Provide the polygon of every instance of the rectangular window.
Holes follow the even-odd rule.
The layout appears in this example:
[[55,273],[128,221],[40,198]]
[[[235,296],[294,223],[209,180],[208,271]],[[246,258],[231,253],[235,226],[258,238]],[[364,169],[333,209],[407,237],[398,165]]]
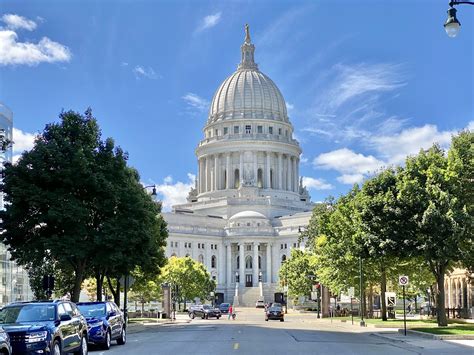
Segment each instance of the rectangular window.
[[218,129],[215,129],[215,136],[218,136]]
[[278,130],[278,134],[281,135],[282,134],[282,130],[280,127]]
[[285,136],[288,137],[288,130],[285,130]]
[[239,126],[234,126],[234,134],[239,134]]
[[245,132],[246,134],[250,134],[251,132],[251,126],[250,125],[246,125],[245,128]]
[[269,132],[268,130],[269,134],[273,134],[273,127],[271,126],[268,128]]
[[224,127],[224,135],[227,135],[228,133],[228,127]]
[[257,133],[263,133],[263,126],[257,126]]

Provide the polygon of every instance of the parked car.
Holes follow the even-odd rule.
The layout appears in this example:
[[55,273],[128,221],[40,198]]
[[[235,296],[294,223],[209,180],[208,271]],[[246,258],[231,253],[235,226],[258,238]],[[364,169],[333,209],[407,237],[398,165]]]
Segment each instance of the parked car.
[[188,315],[192,320],[195,317],[194,312],[194,311],[199,309],[202,308],[203,305],[201,304],[197,305],[193,305],[189,306],[188,311]]
[[264,300],[257,300],[256,304],[256,308],[265,308],[265,304]]
[[33,302],[25,302],[13,303],[4,307],[0,312],[0,324],[5,330],[9,336],[13,354],[20,354],[27,353],[59,355],[70,352],[79,355],[87,355],[88,351],[87,336],[87,323],[85,319],[81,314],[74,303],[64,300],[59,301]]
[[229,313],[230,305],[229,303],[222,303],[219,305],[219,309],[221,312],[221,314],[227,314]]
[[282,307],[273,306],[273,305],[267,309],[265,313],[265,321],[268,321],[269,319],[273,319],[280,320],[282,323],[284,320],[284,313]]
[[221,313],[219,309],[218,308],[214,308],[207,304],[195,309],[190,313],[190,317],[193,319],[196,317],[200,317],[203,319],[210,319],[208,318],[214,317],[218,319],[221,317]]
[[110,301],[105,302],[83,302],[76,304],[82,314],[86,319],[88,326],[88,342],[93,345],[97,345],[106,350],[110,348],[112,340],[116,340],[118,345],[122,345],[126,343],[126,323],[123,314],[115,303]]
[[271,302],[270,307],[278,307],[282,308],[283,307],[281,303],[272,303]]
[[10,341],[8,333],[4,331],[4,330],[1,326],[0,329],[0,354],[5,355],[11,355],[12,351],[10,343]]

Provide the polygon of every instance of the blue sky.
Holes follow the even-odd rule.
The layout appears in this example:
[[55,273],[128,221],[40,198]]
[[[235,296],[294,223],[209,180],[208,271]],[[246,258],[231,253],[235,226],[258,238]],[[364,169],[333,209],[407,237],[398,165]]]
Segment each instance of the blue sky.
[[474,9],[469,6],[458,6],[458,15],[462,28],[457,38],[448,38],[442,26],[446,18],[448,0],[310,1],[40,1],[0,0],[0,100],[14,112],[15,154],[30,148],[33,135],[55,120],[62,109],[82,111],[91,106],[105,136],[112,136],[130,155],[130,164],[138,169],[145,184],[156,184],[166,207],[182,201],[190,187],[197,168],[194,152],[207,117],[207,108],[214,92],[223,80],[235,70],[240,58],[240,46],[244,38],[243,24],[249,23],[260,70],[272,78],[284,95],[296,136],[303,149],[301,172],[314,200],[319,201],[330,195],[338,196],[382,166],[402,163],[405,156],[437,142],[447,147],[453,133],[467,127],[474,129],[474,57]]

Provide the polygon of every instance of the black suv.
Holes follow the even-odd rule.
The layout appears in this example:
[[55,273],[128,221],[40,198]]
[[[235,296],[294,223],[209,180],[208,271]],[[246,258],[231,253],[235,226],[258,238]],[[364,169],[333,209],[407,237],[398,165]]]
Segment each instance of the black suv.
[[200,317],[203,319],[207,319],[211,317],[216,317],[218,320],[221,316],[221,312],[218,308],[214,308],[209,305],[205,304],[200,307],[195,308],[190,311],[189,316],[193,319],[196,317]]
[[85,319],[81,314],[74,303],[60,300],[62,301],[29,302],[13,303],[3,308],[0,312],[0,324],[9,335],[12,348],[14,354],[22,354],[27,353],[59,355],[70,352],[79,355],[88,355],[87,336],[87,323]]

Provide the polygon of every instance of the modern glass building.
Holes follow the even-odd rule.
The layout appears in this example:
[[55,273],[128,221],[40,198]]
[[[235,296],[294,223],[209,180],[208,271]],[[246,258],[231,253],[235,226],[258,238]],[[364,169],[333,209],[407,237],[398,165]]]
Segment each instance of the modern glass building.
[[[0,242],[0,306],[4,305],[13,301],[19,301],[30,300],[33,296],[29,286],[29,282],[26,270],[12,261],[9,253],[5,245]],[[9,141],[13,141],[13,114],[11,110],[0,102],[0,136]],[[0,169],[3,169],[3,163],[7,161],[12,161],[12,147],[10,146],[5,149],[0,145],[0,160],[1,164]],[[4,210],[4,198],[2,193],[0,193],[0,208]],[[0,174],[0,179],[3,177]]]

